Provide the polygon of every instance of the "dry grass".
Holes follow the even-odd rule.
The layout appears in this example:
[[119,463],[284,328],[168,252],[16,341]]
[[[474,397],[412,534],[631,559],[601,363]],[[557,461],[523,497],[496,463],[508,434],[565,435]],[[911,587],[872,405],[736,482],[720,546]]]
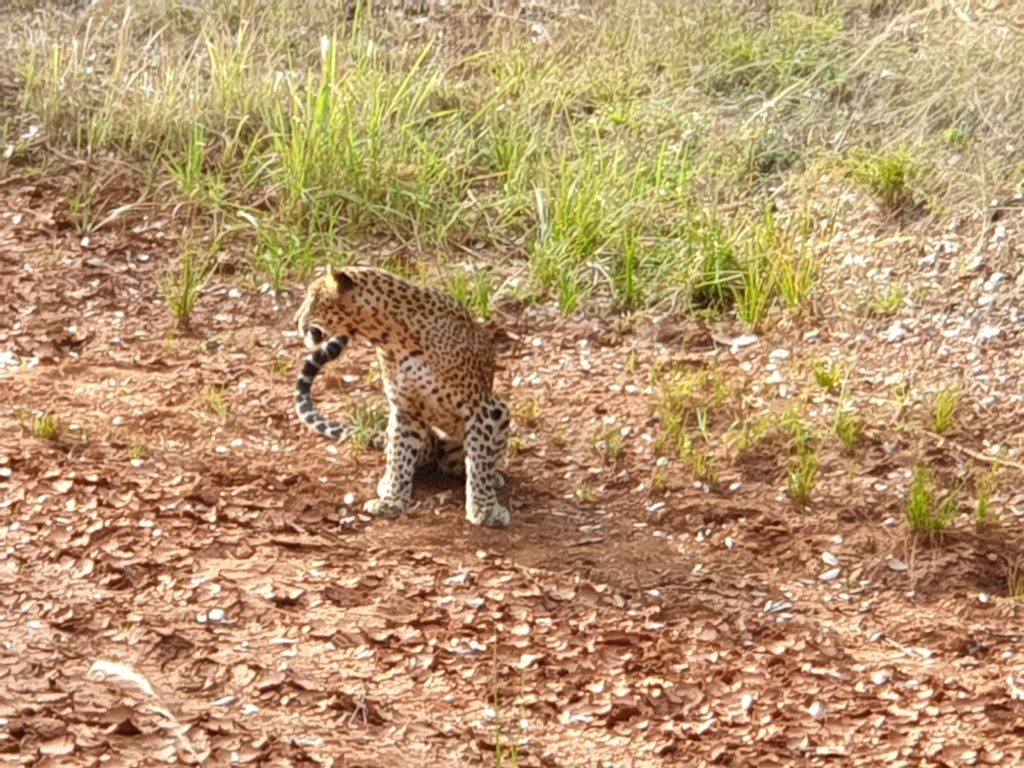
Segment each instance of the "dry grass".
[[[241,241],[251,248],[253,270],[275,287],[330,256],[377,248],[383,239],[425,257],[460,247],[489,260],[499,256],[528,259],[532,278],[524,297],[555,297],[567,313],[600,299],[630,311],[667,301],[731,312],[756,326],[779,311],[807,312],[823,254],[807,247],[823,234],[802,222],[829,219],[839,193],[867,189],[886,210],[942,213],[974,209],[1014,187],[1021,171],[1013,145],[1024,127],[1015,99],[1024,9],[958,10],[944,3],[782,2],[766,12],[761,3],[693,4],[683,14],[674,3],[637,0],[574,13],[560,4],[535,23],[468,5],[427,17],[371,17],[363,10],[347,21],[327,3],[269,2],[191,4],[102,0],[83,10],[6,11],[3,135],[7,163],[38,171],[69,161],[87,169],[93,183],[74,196],[93,227],[109,218],[96,176],[127,176],[143,199],[179,203],[178,214],[200,218],[219,242]],[[765,209],[784,207],[766,226]],[[473,300],[489,307],[489,294]]]

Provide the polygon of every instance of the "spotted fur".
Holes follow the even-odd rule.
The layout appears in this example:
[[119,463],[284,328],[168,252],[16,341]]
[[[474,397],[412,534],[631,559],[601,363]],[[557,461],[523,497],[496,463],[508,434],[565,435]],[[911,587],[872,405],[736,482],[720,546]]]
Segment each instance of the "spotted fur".
[[[498,502],[497,493],[503,482],[495,467],[507,448],[510,409],[492,391],[496,355],[489,335],[454,298],[443,292],[413,283],[381,269],[362,267],[332,269],[311,283],[296,318],[298,329],[308,348],[318,350],[325,339],[365,337],[376,349],[389,410],[386,444],[386,469],[376,488],[378,497],[363,506],[369,513],[394,518],[407,510],[416,468],[435,461],[440,470],[466,476],[466,517],[474,525],[507,526],[510,513]],[[331,358],[326,350],[319,358],[314,350],[297,388],[296,405],[302,419],[331,423],[315,412],[308,388],[319,369]],[[300,400],[313,408],[303,413]]]

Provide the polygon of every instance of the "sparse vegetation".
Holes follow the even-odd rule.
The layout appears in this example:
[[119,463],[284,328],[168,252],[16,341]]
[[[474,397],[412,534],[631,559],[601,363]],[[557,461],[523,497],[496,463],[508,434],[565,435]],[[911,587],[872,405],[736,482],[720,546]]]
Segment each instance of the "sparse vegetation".
[[976,528],[980,531],[986,529],[994,523],[992,506],[992,495],[995,490],[998,480],[998,469],[994,468],[981,477],[977,484],[976,494],[975,521]]
[[16,410],[16,416],[22,428],[26,430],[33,436],[47,440],[57,440],[61,433],[61,424],[56,414],[52,410],[39,413],[33,413],[23,409]]
[[959,385],[953,384],[944,388],[935,396],[932,411],[932,428],[936,433],[941,435],[950,431],[956,422],[962,390]]
[[920,163],[910,149],[900,148],[894,150],[875,153],[869,152],[859,153],[852,159],[851,174],[854,180],[868,189],[885,209],[891,212],[895,212],[905,209],[913,203],[915,198],[915,186],[923,173]]
[[842,367],[835,365],[829,361],[825,360],[818,360],[813,363],[812,368],[815,380],[819,386],[829,392],[835,393],[839,390],[844,378],[844,371]]
[[882,295],[874,298],[867,302],[864,308],[866,314],[874,316],[886,316],[891,315],[904,307],[908,299],[905,289],[897,285],[893,285]]
[[363,449],[376,445],[383,439],[386,429],[389,415],[385,409],[375,405],[366,405],[358,404],[351,409],[351,415],[352,439],[356,445]]
[[856,413],[850,409],[842,406],[836,413],[834,425],[834,432],[841,442],[848,448],[853,448],[860,442],[863,432],[863,419]]
[[211,261],[196,252],[189,246],[182,249],[178,268],[169,268],[159,279],[160,288],[179,330],[187,329],[201,293],[210,277],[213,265]]
[[919,463],[913,470],[910,487],[906,502],[906,519],[911,531],[915,533],[933,535],[941,532],[950,526],[957,512],[958,497],[955,490],[944,492],[938,487],[936,477],[930,468],[925,463]]
[[197,414],[202,418],[215,421],[221,424],[226,424],[230,415],[230,410],[227,398],[227,388],[222,385],[207,385],[198,398],[198,409]]
[[611,426],[600,430],[594,435],[592,442],[595,450],[605,464],[613,464],[622,455],[624,448],[624,440],[620,427]]
[[810,502],[815,488],[820,464],[820,460],[816,451],[807,444],[798,449],[795,457],[791,460],[787,478],[787,488],[789,495],[797,504],[804,505]]
[[1015,557],[1006,565],[1006,584],[1007,596],[1012,599],[1017,600],[1024,598],[1024,561],[1019,557]]

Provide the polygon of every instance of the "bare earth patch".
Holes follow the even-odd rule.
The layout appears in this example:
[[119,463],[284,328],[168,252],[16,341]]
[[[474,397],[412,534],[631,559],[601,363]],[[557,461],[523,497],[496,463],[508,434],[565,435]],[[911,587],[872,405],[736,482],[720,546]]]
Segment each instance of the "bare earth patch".
[[[41,766],[195,764],[382,766],[467,765],[1012,765],[1024,760],[1024,676],[1020,667],[1021,606],[1005,595],[1007,568],[1020,551],[1019,494],[999,497],[1005,525],[987,533],[959,524],[936,545],[907,536],[902,517],[907,445],[869,441],[855,460],[825,451],[817,503],[801,510],[784,497],[786,457],[765,451],[724,470],[719,490],[705,490],[673,459],[655,484],[657,427],[648,368],[658,362],[715,366],[733,380],[754,382],[757,397],[776,397],[784,360],[856,355],[858,393],[884,407],[890,371],[923,366],[966,372],[981,404],[952,442],[935,441],[927,450],[951,466],[966,460],[956,444],[982,456],[994,442],[1020,449],[1020,325],[995,312],[970,326],[975,336],[935,333],[929,306],[901,322],[925,343],[900,344],[889,320],[802,336],[785,348],[766,339],[732,352],[709,338],[686,347],[664,332],[611,333],[606,323],[546,319],[542,312],[505,314],[511,343],[498,386],[516,405],[518,448],[505,464],[513,523],[507,530],[480,530],[463,521],[461,487],[423,477],[410,515],[397,521],[369,520],[355,510],[371,494],[383,457],[329,444],[302,429],[291,411],[293,377],[278,366],[304,354],[290,327],[294,304],[233,281],[211,285],[198,305],[194,334],[174,339],[153,277],[171,247],[157,228],[95,234],[86,244],[62,222],[52,190],[14,180],[3,190],[0,217],[0,536],[0,762]],[[340,392],[381,399],[364,375],[370,356],[361,352],[344,358],[326,377],[341,386],[320,397],[327,408]],[[54,413],[59,433],[50,441],[31,433],[32,414]],[[1002,488],[1019,488],[1020,473],[1009,467]],[[985,387],[998,391],[998,406],[984,405]],[[608,434],[621,437],[622,453],[608,449]]]

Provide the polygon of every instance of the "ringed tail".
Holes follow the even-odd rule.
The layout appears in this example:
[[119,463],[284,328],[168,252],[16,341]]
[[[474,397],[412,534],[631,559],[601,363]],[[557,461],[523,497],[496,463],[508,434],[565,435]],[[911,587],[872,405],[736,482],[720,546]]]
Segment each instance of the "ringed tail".
[[334,440],[343,441],[349,436],[350,430],[342,424],[326,418],[316,408],[312,395],[313,382],[323,366],[339,357],[348,345],[347,336],[336,336],[331,338],[316,349],[304,360],[302,371],[296,383],[295,398],[295,408],[300,420],[312,430]]

